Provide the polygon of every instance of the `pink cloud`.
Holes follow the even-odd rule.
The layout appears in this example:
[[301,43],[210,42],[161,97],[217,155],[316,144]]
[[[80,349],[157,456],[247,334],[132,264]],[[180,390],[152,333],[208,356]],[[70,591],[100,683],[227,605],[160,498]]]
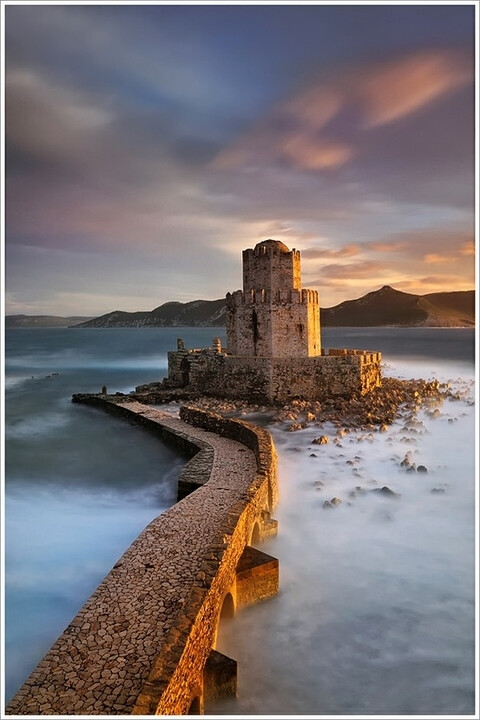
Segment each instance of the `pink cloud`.
[[432,51],[428,52],[418,52],[402,59],[393,61],[379,68],[375,68],[362,79],[358,92],[364,107],[366,127],[372,128],[386,124],[411,114],[445,94],[463,85],[471,79],[471,72],[460,57],[446,51]]
[[[279,161],[295,168],[310,171],[326,171],[346,165],[356,153],[356,146],[361,140],[361,133],[366,130],[388,124],[410,115],[471,80],[471,73],[462,55],[444,50],[416,52],[402,58],[362,68],[351,68],[330,81],[316,78],[308,85],[276,105],[255,123],[248,132],[241,136],[217,155],[212,164],[213,168],[224,169],[275,163]],[[353,110],[349,139],[333,139],[331,131],[341,111]]]

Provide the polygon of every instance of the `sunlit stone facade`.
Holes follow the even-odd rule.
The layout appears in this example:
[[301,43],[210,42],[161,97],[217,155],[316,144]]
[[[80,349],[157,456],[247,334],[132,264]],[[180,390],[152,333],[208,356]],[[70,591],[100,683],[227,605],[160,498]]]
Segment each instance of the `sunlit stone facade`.
[[243,252],[243,289],[227,295],[227,352],[232,355],[275,358],[315,356],[321,354],[320,329],[320,314],[317,291],[301,288],[300,252],[294,249],[290,251],[283,243],[273,240],[267,240]]
[[289,250],[283,243],[269,239],[243,252],[243,289],[227,294],[227,348],[222,348],[219,338],[215,338],[210,349],[187,349],[179,338],[177,350],[168,354],[168,378],[164,382],[165,387],[182,388],[198,394],[257,402],[279,404],[295,398],[322,400],[340,396],[349,397],[356,393],[365,394],[381,384],[381,353],[352,349],[331,349],[327,352],[321,347],[320,328],[320,311],[317,291],[301,288],[300,251]]

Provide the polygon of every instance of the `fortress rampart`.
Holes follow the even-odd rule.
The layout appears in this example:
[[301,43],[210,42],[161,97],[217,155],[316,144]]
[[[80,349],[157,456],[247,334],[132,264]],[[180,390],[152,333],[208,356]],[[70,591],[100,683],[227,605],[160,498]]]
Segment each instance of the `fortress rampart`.
[[200,350],[188,350],[181,341],[181,349],[168,353],[169,376],[165,386],[187,388],[193,393],[215,397],[220,395],[226,398],[235,398],[259,403],[280,404],[301,397],[322,401],[341,396],[348,397],[356,393],[365,394],[379,386],[381,374],[381,353],[361,350],[330,349],[327,355],[308,357],[248,357],[232,356],[217,347]]
[[64,715],[186,714],[203,712],[204,703],[218,695],[236,692],[236,663],[214,650],[220,618],[243,606],[269,597],[278,591],[278,560],[250,546],[277,531],[270,514],[277,499],[276,453],[269,433],[242,421],[232,420],[190,408],[182,408],[182,420],[122,396],[78,395],[72,400],[88,404],[139,423],[166,440],[178,444],[191,458],[181,475],[188,495],[149,524],[112,569],[6,707],[7,714]]

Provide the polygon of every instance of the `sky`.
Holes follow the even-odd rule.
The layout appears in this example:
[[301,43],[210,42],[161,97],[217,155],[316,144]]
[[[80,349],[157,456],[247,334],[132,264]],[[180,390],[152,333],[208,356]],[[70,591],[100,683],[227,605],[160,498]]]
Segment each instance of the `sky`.
[[150,310],[167,301],[213,300],[241,287],[241,250],[271,237],[302,252],[302,286],[318,289],[322,307],[329,307],[387,285],[402,291],[421,294],[474,288],[474,69],[475,4],[289,5],[163,5],[25,5],[5,4],[5,313],[10,314],[98,315],[115,310]]

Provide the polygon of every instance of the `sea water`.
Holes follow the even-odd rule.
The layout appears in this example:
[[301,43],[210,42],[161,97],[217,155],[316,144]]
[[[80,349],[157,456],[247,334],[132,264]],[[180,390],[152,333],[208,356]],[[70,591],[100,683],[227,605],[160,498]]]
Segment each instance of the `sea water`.
[[[262,544],[262,549],[280,559],[281,588],[278,597],[242,611],[220,629],[219,648],[239,661],[239,698],[208,707],[208,712],[227,714],[460,714],[473,712],[474,674],[474,482],[473,331],[458,329],[361,329],[324,330],[323,344],[328,347],[357,347],[384,352],[384,374],[448,380],[460,399],[446,401],[435,416],[420,409],[417,420],[424,424],[415,435],[404,430],[406,418],[400,419],[385,433],[350,433],[335,444],[335,428],[327,424],[291,433],[285,424],[270,424],[279,456],[281,502],[274,516],[279,520],[279,537]],[[143,526],[173,502],[182,458],[140,429],[87,407],[70,404],[73,392],[96,392],[105,384],[109,390],[127,392],[137,385],[166,375],[166,353],[181,334],[189,348],[207,346],[221,328],[101,329],[10,330],[6,337],[6,695],[9,699]],[[429,472],[408,474],[399,464],[407,452]],[[387,484],[400,497],[390,498],[368,491]],[[343,501],[336,509],[325,510],[322,503],[335,496]],[[318,434],[330,435],[329,445],[311,445]]]

